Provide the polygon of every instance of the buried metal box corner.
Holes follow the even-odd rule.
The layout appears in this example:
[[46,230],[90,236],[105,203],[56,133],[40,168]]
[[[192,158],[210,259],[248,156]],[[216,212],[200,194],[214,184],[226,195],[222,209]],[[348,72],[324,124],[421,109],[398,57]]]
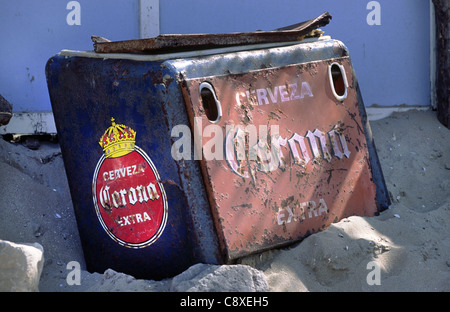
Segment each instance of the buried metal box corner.
[[[170,128],[175,124],[188,122],[186,115],[181,113],[184,109],[174,75],[159,62],[137,62],[127,59],[100,59],[88,54],[84,56],[70,56],[63,52],[48,60],[46,71],[51,101],[81,240],[88,271],[101,273],[109,268],[141,278],[159,279],[176,275],[197,262],[222,263],[219,252],[199,168],[197,162],[176,162],[171,156],[171,145]],[[119,157],[107,158],[108,148],[122,149],[127,144],[134,144],[134,151]],[[115,140],[122,146],[108,145]],[[185,196],[195,193],[195,197]]]
[[[142,278],[157,279],[175,275],[196,263],[226,263],[242,256],[298,241],[307,235],[324,229],[331,223],[351,215],[373,215],[389,205],[389,200],[354,72],[345,46],[337,40],[317,39],[262,47],[253,46],[247,50],[228,48],[206,53],[189,52],[166,55],[99,54],[91,52],[64,51],[49,60],[46,69],[48,86],[85,258],[89,270],[100,272],[110,268]],[[195,144],[190,157],[179,159],[172,158],[172,148],[180,138],[172,135],[172,131],[178,124],[189,128],[193,137],[200,133],[201,160],[193,156]],[[119,157],[107,158],[110,149],[132,148]],[[207,153],[221,151],[223,156],[214,157]]]

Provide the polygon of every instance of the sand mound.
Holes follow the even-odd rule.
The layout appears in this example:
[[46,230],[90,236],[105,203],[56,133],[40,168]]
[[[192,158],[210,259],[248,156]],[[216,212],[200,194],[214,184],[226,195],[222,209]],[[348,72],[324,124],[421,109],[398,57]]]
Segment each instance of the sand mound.
[[[327,230],[313,235],[288,248],[273,250],[241,259],[240,263],[249,265],[263,272],[271,291],[450,291],[450,159],[450,131],[439,123],[434,112],[409,111],[371,122],[372,130],[386,182],[393,205],[379,216],[371,218],[351,217],[331,225]],[[0,140],[0,223],[0,238],[14,242],[35,243],[43,245],[45,261],[39,287],[40,291],[169,291],[170,279],[159,282],[138,280],[119,273],[91,274],[86,271],[59,145],[45,142],[38,150],[31,150],[19,144],[13,144]],[[69,272],[65,266],[71,261],[77,261],[82,265],[81,285],[68,285],[66,278]]]

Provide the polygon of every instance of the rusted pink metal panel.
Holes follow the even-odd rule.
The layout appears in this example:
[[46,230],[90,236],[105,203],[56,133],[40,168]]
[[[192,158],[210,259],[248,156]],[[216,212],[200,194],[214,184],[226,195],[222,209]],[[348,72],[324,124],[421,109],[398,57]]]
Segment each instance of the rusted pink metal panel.
[[220,244],[227,261],[252,253],[294,242],[324,229],[332,223],[351,215],[372,216],[377,213],[376,188],[372,178],[366,139],[360,113],[355,79],[349,57],[344,57],[291,65],[278,68],[264,68],[246,73],[186,79],[181,83],[191,125],[198,142],[196,146]]

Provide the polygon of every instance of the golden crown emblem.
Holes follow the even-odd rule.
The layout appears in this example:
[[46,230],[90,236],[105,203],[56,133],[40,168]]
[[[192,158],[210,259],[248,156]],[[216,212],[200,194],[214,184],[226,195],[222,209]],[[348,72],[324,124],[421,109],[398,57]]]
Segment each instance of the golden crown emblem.
[[103,150],[106,158],[114,158],[126,155],[134,150],[135,146],[136,132],[129,127],[121,124],[117,124],[114,122],[115,118],[111,118],[112,125],[108,128],[100,139],[99,143]]

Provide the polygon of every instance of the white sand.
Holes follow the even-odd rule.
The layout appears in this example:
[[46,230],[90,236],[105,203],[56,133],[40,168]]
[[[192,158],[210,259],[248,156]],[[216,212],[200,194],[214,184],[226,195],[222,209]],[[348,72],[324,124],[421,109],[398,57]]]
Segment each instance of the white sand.
[[[249,264],[265,273],[271,291],[450,291],[450,131],[437,121],[436,113],[431,111],[407,111],[370,123],[387,185],[393,201],[392,208],[373,218],[352,217],[343,220],[289,248],[270,251],[243,259],[240,263]],[[113,286],[109,287],[102,274],[91,274],[82,270],[81,286],[69,286],[66,281],[67,274],[66,263],[75,260],[85,267],[63,165],[57,144],[43,144],[38,151],[32,151],[23,146],[2,141],[0,145],[0,238],[16,242],[39,243],[44,247],[45,264],[40,283],[40,291],[131,290],[167,290],[168,282],[146,282],[114,276],[107,281]],[[369,285],[379,281],[379,285]]]
[[[270,252],[256,257],[249,258],[243,261],[263,270],[267,276],[269,285],[273,291],[450,291],[450,131],[437,122],[435,112],[423,112],[412,111],[405,113],[397,113],[388,118],[371,122],[371,126],[385,178],[393,203],[390,209],[373,218],[351,217],[330,226],[326,231],[310,236],[298,245],[287,250]],[[374,284],[376,271],[372,265],[379,266],[379,285]],[[371,285],[367,282],[368,274]]]

